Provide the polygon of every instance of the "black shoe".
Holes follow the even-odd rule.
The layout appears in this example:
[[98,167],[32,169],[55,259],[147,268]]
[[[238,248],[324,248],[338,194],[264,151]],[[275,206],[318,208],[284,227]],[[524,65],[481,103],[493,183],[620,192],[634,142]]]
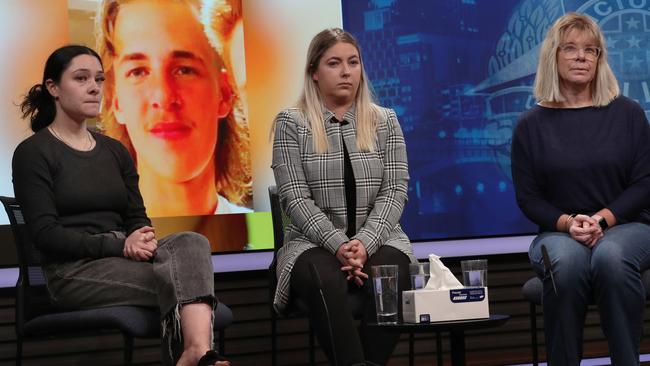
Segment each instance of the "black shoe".
[[209,366],[213,365],[218,361],[228,361],[224,357],[220,356],[217,351],[213,350],[209,350],[211,351],[207,351],[205,355],[201,357],[201,358],[198,363],[197,366]]

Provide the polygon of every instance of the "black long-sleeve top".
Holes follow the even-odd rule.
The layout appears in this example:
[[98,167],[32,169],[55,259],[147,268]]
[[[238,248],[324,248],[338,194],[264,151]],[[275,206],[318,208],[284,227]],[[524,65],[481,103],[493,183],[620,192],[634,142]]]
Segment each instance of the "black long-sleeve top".
[[536,106],[522,114],[514,132],[512,142],[512,174],[518,205],[526,216],[540,226],[541,231],[555,231],[557,219],[564,213],[577,213],[592,214],[604,208],[611,210],[619,223],[637,222],[650,223],[650,126],[643,110],[637,103],[620,95],[606,107],[594,107],[559,109]]
[[128,234],[141,227],[150,224],[138,186],[138,175],[131,156],[121,143],[104,135],[92,133],[97,145],[90,152],[76,151],[55,138],[47,129],[43,129],[20,143],[14,153],[12,165],[14,190],[17,200],[21,204],[25,220],[37,247],[44,253],[47,261],[64,261],[85,258],[97,258],[122,255],[125,240],[110,236],[93,236],[93,234],[115,231],[122,231]]
[[[356,228],[356,183],[354,179],[354,173],[350,156],[342,135],[341,136],[341,146],[343,147],[344,157],[344,183],[345,187],[347,227],[346,234],[349,238],[353,238],[357,231]],[[333,116],[329,123],[339,123],[345,125],[349,123],[345,120],[339,121]]]

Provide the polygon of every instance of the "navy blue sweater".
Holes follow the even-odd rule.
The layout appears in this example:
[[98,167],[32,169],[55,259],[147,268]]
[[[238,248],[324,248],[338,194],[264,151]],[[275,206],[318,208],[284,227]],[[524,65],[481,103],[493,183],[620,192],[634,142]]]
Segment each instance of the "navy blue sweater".
[[150,223],[139,191],[137,171],[128,152],[120,142],[100,134],[93,134],[97,145],[87,153],[75,150],[55,138],[47,129],[43,129],[22,142],[15,150],[12,163],[14,191],[17,199],[21,205],[26,222],[37,247],[42,250],[49,261],[64,261],[85,258],[98,258],[110,256],[121,256],[125,240],[110,236],[93,236],[93,234],[115,231],[131,232]]
[[592,214],[604,208],[611,210],[619,223],[637,222],[650,223],[650,126],[644,112],[637,103],[620,95],[607,106],[561,109],[536,106],[521,115],[513,135],[511,156],[513,181],[518,204],[524,214],[544,231],[555,231],[557,219],[564,213]]

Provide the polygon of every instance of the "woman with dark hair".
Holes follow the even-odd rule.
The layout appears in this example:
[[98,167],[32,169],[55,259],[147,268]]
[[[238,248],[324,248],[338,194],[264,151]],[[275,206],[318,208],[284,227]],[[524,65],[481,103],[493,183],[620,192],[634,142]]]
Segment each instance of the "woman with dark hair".
[[[597,303],[604,332],[608,340],[613,365],[638,365],[646,295],[640,272],[650,267],[650,128],[643,109],[634,101],[620,95],[617,81],[608,63],[604,33],[592,19],[584,14],[568,13],[558,19],[549,30],[541,46],[534,91],[538,104],[522,115],[514,132],[512,143],[512,175],[518,203],[523,213],[540,227],[540,233],[530,245],[529,253],[531,264],[543,282],[543,308],[548,360],[550,365],[579,365],[582,353],[582,337],[587,308],[592,298]],[[552,266],[552,277],[543,262],[544,250],[548,253]]]
[[[282,312],[290,300],[290,295],[299,297],[307,303],[311,322],[328,358],[339,366],[386,364],[400,335],[376,330],[368,331],[365,323],[376,321],[372,284],[367,277],[372,265],[399,264],[399,290],[409,288],[408,263],[417,261],[413,255],[411,244],[399,223],[407,197],[408,167],[404,138],[395,112],[373,103],[358,44],[351,34],[336,27],[319,32],[310,42],[304,74],[303,93],[296,106],[279,113],[274,123],[273,170],[283,211],[291,218],[291,224],[286,228],[283,247],[278,253],[278,285],[274,301],[275,308]],[[355,292],[364,294],[365,310],[361,327],[357,330],[346,296]],[[322,278],[322,293],[327,307],[323,306],[317,283],[311,273],[312,266]]]
[[12,164],[14,189],[17,200],[21,204],[27,225],[37,248],[43,252],[45,274],[52,301],[63,308],[86,308],[122,305],[156,307],[160,308],[163,337],[171,344],[184,346],[176,365],[229,365],[212,350],[212,312],[217,301],[214,295],[213,271],[209,243],[205,237],[191,232],[177,233],[158,240],[147,216],[138,185],[138,176],[129,153],[120,142],[89,130],[86,121],[99,115],[104,73],[100,58],[96,52],[84,46],[71,45],[59,48],[51,54],[46,63],[42,83],[31,88],[21,105],[24,117],[29,117],[34,134],[22,142],[15,150]]

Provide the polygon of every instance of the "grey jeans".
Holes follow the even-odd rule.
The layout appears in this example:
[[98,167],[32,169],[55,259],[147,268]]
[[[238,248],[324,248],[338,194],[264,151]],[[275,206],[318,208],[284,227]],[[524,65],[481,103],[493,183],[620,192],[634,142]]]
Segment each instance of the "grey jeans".
[[[161,315],[161,329],[171,349],[173,342],[176,350],[181,341],[180,336],[179,307],[184,304],[200,301],[216,306],[210,244],[204,236],[191,232],[180,232],[160,239],[152,262],[140,262],[121,257],[109,257],[97,259],[85,259],[68,262],[50,263],[44,266],[44,270],[50,294],[54,303],[62,308],[91,308],[122,305],[130,305],[159,308]],[[98,235],[114,235],[122,238],[124,233],[113,232]]]

